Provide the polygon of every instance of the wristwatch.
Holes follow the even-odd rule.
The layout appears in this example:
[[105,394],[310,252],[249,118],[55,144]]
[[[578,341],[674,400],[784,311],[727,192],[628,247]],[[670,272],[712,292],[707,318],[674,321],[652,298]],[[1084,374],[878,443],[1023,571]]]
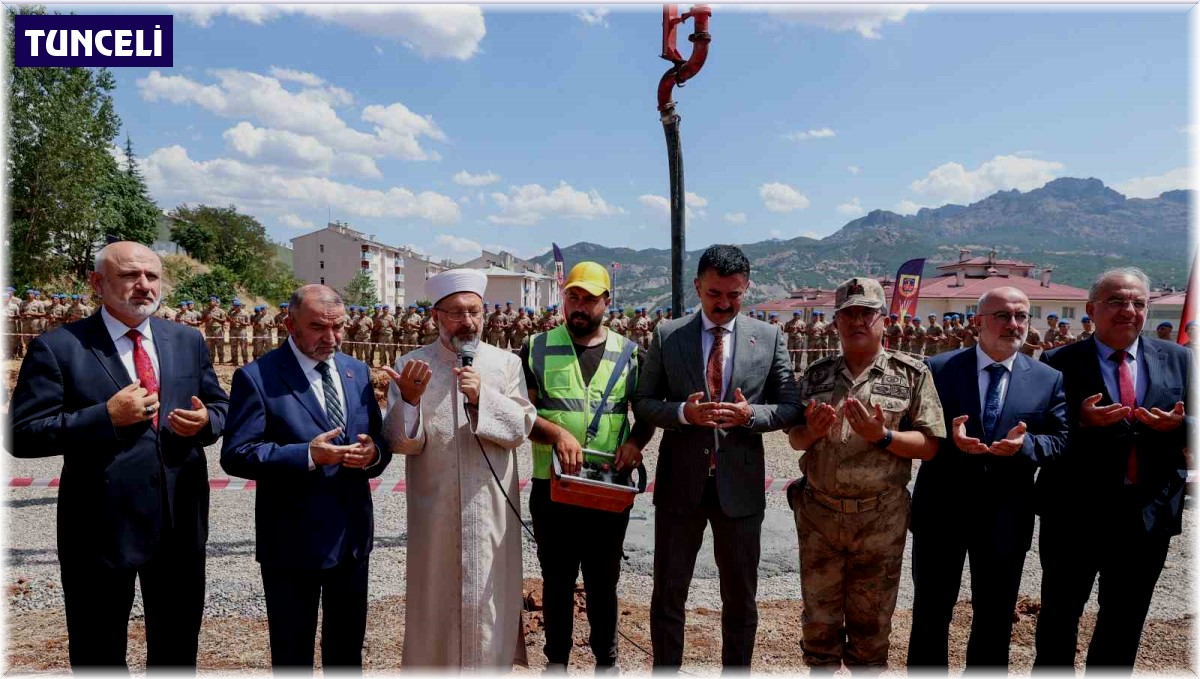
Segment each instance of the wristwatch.
[[885,428],[885,432],[883,438],[876,442],[876,446],[886,449],[890,446],[893,441],[893,431],[889,428]]

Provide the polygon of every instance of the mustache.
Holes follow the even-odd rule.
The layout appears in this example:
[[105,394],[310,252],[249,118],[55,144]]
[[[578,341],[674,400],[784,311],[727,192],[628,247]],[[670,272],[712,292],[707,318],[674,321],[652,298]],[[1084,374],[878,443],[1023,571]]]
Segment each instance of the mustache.
[[718,307],[713,308],[714,313],[721,314],[733,313],[733,307]]

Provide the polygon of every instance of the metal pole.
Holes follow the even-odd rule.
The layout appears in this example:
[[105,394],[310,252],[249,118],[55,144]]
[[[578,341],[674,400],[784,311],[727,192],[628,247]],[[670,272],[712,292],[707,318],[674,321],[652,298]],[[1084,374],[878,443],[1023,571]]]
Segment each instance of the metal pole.
[[684,306],[684,272],[686,217],[684,174],[680,134],[680,116],[676,114],[673,101],[663,112],[661,118],[666,139],[669,163],[671,219],[671,306],[681,317]]

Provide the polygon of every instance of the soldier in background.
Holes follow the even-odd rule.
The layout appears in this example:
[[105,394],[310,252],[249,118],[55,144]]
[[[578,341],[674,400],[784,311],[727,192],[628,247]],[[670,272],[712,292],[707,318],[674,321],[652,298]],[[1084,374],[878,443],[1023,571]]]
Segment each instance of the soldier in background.
[[565,320],[560,309],[558,303],[550,305],[550,323],[549,330],[565,323]]
[[656,308],[654,317],[650,320],[649,329],[649,333],[652,338],[653,333],[661,321],[665,320],[663,308]]
[[930,356],[937,355],[941,350],[941,346],[944,334],[944,329],[937,322],[937,315],[932,313],[928,315],[928,324],[925,330],[925,343],[924,356]]
[[804,337],[806,329],[802,311],[794,311],[792,319],[782,328],[787,335],[787,346],[792,363],[793,371],[798,380],[802,375],[801,367],[803,357]]
[[153,315],[158,318],[172,322],[174,322],[177,314],[170,309],[165,303],[160,300],[160,303],[158,308]]
[[86,293],[81,293],[81,305],[83,309],[85,318],[99,311],[99,307],[93,307],[90,303],[89,298]]
[[513,336],[514,325],[518,316],[518,311],[515,309],[511,300],[507,300],[504,312],[507,320],[505,339],[505,346],[511,349],[518,348],[519,344],[514,343]]
[[516,319],[511,326],[511,344],[513,348],[520,349],[533,333],[533,322],[531,318],[532,309],[526,308],[520,308]]
[[79,293],[70,295],[71,303],[68,307],[67,314],[67,322],[69,323],[86,318],[86,314]]
[[892,313],[885,320],[885,348],[890,351],[895,352],[903,350],[903,330],[901,327],[898,314]]
[[397,331],[397,325],[396,318],[391,313],[390,305],[384,304],[381,309],[381,313],[376,320],[377,343],[380,354],[380,363],[385,366],[394,366],[396,359],[396,346],[395,339]]
[[177,321],[185,325],[194,329],[203,335],[203,331],[201,327],[201,318],[200,313],[195,310],[194,305],[194,301],[188,300],[184,302],[184,309],[177,317]]
[[[1088,315],[1084,315],[1081,319],[1083,329],[1078,336],[1078,341],[1084,341],[1091,337],[1094,333],[1094,326],[1091,319]],[[1191,337],[1189,333],[1189,338]]]
[[21,303],[15,296],[15,288],[7,286],[3,303],[3,310],[5,321],[5,332],[8,336],[9,345],[8,358],[18,358],[23,357],[25,344],[24,339],[21,335]]
[[825,346],[826,342],[825,331],[826,327],[823,318],[823,312],[819,310],[815,310],[812,314],[812,320],[808,327],[808,351],[806,364],[810,366],[825,356]]
[[1056,346],[1057,337],[1058,315],[1051,313],[1046,316],[1048,328],[1042,336],[1041,347],[1044,350],[1050,350]]
[[1173,324],[1168,321],[1162,321],[1156,328],[1156,335],[1158,339],[1170,342],[1172,340],[1171,336],[1173,331]]
[[1056,346],[1063,346],[1074,342],[1078,339],[1070,332],[1070,327],[1069,319],[1063,319],[1059,321],[1056,339]]
[[47,311],[47,330],[52,330],[65,324],[67,312],[66,295],[58,293],[53,293],[51,297],[52,301]]
[[219,307],[219,298],[215,295],[209,297],[209,306],[201,316],[206,342],[211,360],[214,365],[224,362],[225,330],[227,316],[224,310]]
[[231,365],[235,366],[248,364],[250,360],[250,345],[252,320],[250,314],[242,304],[239,298],[234,298],[228,316],[231,356]]
[[26,344],[45,330],[46,324],[46,314],[47,306],[41,298],[41,291],[30,289],[27,293],[27,298],[21,308],[21,316],[23,320],[23,328]]
[[274,316],[273,321],[273,325],[275,329],[275,342],[274,346],[278,348],[284,344],[289,336],[289,333],[285,323],[286,320],[289,316],[289,303],[286,300],[278,305],[279,310]]
[[485,324],[484,340],[489,344],[499,348],[504,348],[508,319],[501,309],[501,304],[495,303],[493,312],[487,316]]
[[359,306],[354,333],[354,339],[357,344],[357,358],[372,366],[372,361],[373,347],[371,343],[374,324],[373,319],[367,315],[367,308],[364,306]]
[[914,350],[915,343],[915,331],[913,322],[913,317],[906,317],[900,323],[902,327],[901,334],[901,350],[906,353],[920,355],[920,350]]
[[275,325],[266,305],[260,305],[255,308],[256,313],[252,320],[253,336],[253,360],[257,360],[267,353],[273,346],[271,330]]
[[624,314],[623,308],[618,308],[618,313],[615,320],[610,325],[610,330],[622,336],[628,336],[628,320]]
[[[429,313],[422,318],[418,340],[421,345],[429,345],[438,340],[439,336],[438,325],[434,314]],[[419,307],[418,312],[424,315],[426,311],[424,307]]]
[[[825,322],[825,356],[827,357],[839,355],[842,350],[840,343],[839,331],[835,322]],[[822,319],[824,322],[824,312],[822,312]]]
[[646,316],[645,307],[637,307],[630,326],[630,338],[640,349],[644,351],[648,349],[649,341],[650,337],[649,332],[649,318]]
[[407,309],[407,313],[400,319],[400,354],[403,355],[416,348],[420,345],[422,318],[418,313],[416,305],[410,304]]
[[963,348],[974,348],[978,343],[979,328],[976,320],[976,314],[969,311],[966,315],[966,323],[960,333],[961,343]]
[[601,325],[607,328],[612,329],[612,325],[617,319],[617,315],[618,313],[615,307],[611,307],[608,316],[601,321]]
[[910,511],[909,483],[913,459],[932,459],[946,433],[941,405],[929,370],[919,358],[882,349],[884,291],[877,280],[866,277],[847,280],[837,287],[834,323],[842,326],[842,354],[812,364],[801,382],[801,404],[806,402],[805,423],[789,430],[791,448],[804,451],[799,461],[803,477],[787,492],[798,535],[803,606],[802,645],[804,661],[811,670],[832,673],[843,665],[872,674],[886,669],[892,618],[897,601]]

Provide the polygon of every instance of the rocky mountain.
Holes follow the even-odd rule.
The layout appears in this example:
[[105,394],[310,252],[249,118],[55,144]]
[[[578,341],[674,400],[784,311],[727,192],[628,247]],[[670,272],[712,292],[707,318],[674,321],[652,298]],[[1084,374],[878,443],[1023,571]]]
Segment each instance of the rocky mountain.
[[[787,296],[792,289],[808,285],[830,288],[846,278],[865,273],[890,276],[907,258],[926,257],[926,275],[933,275],[935,266],[957,260],[961,247],[981,256],[995,248],[999,257],[1027,261],[1041,268],[1053,268],[1053,280],[1086,288],[1094,276],[1106,268],[1129,264],[1145,269],[1156,286],[1186,286],[1190,252],[1188,233],[1190,191],[1170,191],[1152,199],[1129,199],[1096,179],[1060,178],[1032,191],[1000,191],[972,204],[924,208],[910,217],[879,209],[850,222],[821,241],[807,238],[739,243],[753,264],[753,285],[747,297],[750,302]],[[616,283],[619,305],[666,306],[670,301],[670,249],[609,248],[585,241],[562,248],[567,265],[583,260],[621,264]],[[687,251],[685,283],[688,289],[701,248]],[[548,253],[532,260],[553,267],[553,255]],[[688,304],[697,302],[693,293]]]

